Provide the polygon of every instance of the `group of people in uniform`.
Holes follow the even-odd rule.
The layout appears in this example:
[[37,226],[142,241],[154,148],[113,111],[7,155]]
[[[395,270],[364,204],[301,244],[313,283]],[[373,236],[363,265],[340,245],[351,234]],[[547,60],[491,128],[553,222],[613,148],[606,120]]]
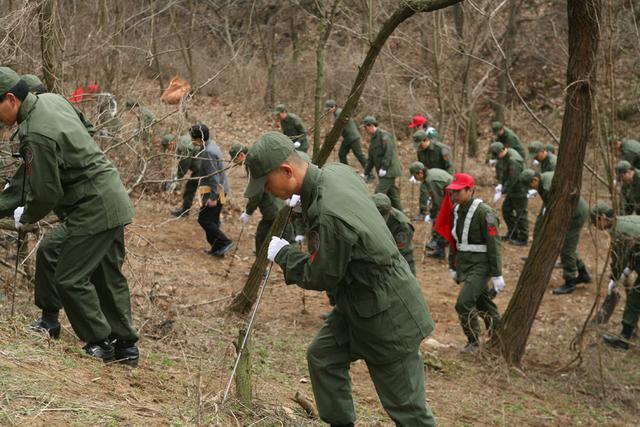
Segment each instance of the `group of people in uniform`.
[[[282,268],[286,283],[328,293],[334,307],[306,352],[312,386],[321,419],[334,426],[350,426],[356,421],[348,366],[355,360],[364,359],[385,411],[399,425],[436,425],[425,397],[424,366],[419,347],[435,326],[416,276],[412,221],[403,211],[397,179],[403,172],[393,135],[382,128],[375,116],[364,117],[361,127],[369,138],[368,156],[363,155],[360,131],[351,117],[343,130],[338,163],[317,167],[306,154],[308,143],[303,120],[279,103],[273,112],[282,132],[266,132],[252,145],[232,144],[228,154],[233,164],[244,165],[249,181],[244,195],[248,202],[238,220],[247,225],[256,209],[263,214],[255,233],[255,250],[268,243],[267,258]],[[63,308],[89,356],[136,366],[138,362],[137,334],[132,325],[129,289],[121,269],[124,258],[124,227],[133,221],[133,207],[117,172],[92,137],[92,127],[77,108],[60,95],[48,93],[31,94],[27,81],[10,68],[0,66],[0,123],[17,127],[22,163],[0,196],[0,214],[14,217],[17,229],[35,223],[53,211],[61,221],[45,235],[36,254],[35,303],[43,312],[33,328],[57,338],[60,332],[58,313]],[[467,173],[455,173],[450,150],[424,116],[415,115],[410,125],[417,158],[409,167],[411,185],[420,185],[418,221],[432,224],[432,238],[426,245],[433,259],[447,259],[451,278],[462,286],[454,306],[467,342],[463,352],[477,352],[481,339],[480,318],[491,336],[501,320],[493,298],[505,289],[501,260],[502,242],[524,247],[528,241],[528,200],[539,195],[543,202],[533,233],[537,233],[549,201],[556,159],[552,147],[533,141],[526,149],[514,132],[497,121],[491,125],[496,139],[488,148],[497,178],[493,205],[503,197],[502,214],[508,233],[500,235],[498,216],[490,204],[475,196],[475,179]],[[620,215],[602,202],[590,208],[581,198],[560,254],[565,284],[553,292],[566,295],[592,279],[577,252],[580,231],[588,218],[600,229],[609,231],[614,242],[609,293],[639,267],[636,257],[640,225],[640,176],[640,142],[612,138],[611,147],[621,161],[615,166],[622,188]],[[229,193],[224,156],[205,124],[194,124],[183,136],[165,135],[161,141],[180,158],[170,189],[186,180],[182,205],[171,214],[187,217],[194,199],[199,203],[198,222],[205,232],[210,255],[223,256],[235,246],[221,229],[220,214]],[[621,335],[604,335],[607,344],[627,349],[640,314],[639,278],[628,290]],[[265,242],[277,213],[287,205],[297,218],[280,236]],[[324,107],[337,118],[343,113],[334,100],[328,100]],[[360,176],[347,162],[351,151],[363,169]],[[367,184],[376,174],[375,193],[370,195]]]

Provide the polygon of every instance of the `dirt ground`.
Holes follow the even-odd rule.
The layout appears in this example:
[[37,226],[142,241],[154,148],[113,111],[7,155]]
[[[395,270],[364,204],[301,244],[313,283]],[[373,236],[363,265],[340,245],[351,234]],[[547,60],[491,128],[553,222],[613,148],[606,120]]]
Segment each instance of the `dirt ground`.
[[[206,255],[207,244],[194,214],[179,220],[169,215],[169,208],[179,206],[180,194],[145,195],[136,199],[136,222],[127,228],[127,260],[125,271],[130,283],[135,324],[140,332],[141,363],[138,369],[106,365],[86,358],[65,317],[61,340],[51,342],[27,329],[37,314],[30,291],[23,286],[17,296],[17,315],[9,319],[8,300],[0,300],[0,424],[5,425],[298,425],[320,425],[320,421],[309,419],[292,398],[298,392],[313,399],[305,358],[306,347],[323,322],[319,316],[330,309],[325,295],[285,285],[279,268],[275,266],[257,317],[252,346],[254,404],[250,408],[233,401],[223,407],[218,403],[235,359],[234,342],[247,317],[231,315],[226,306],[242,288],[254,257],[253,239],[258,212],[242,232],[238,218],[243,209],[246,178],[241,167],[231,170],[232,193],[223,213],[223,230],[239,244],[237,252],[222,259]],[[640,406],[640,353],[636,344],[629,352],[611,350],[600,343],[603,330],[618,331],[624,298],[608,326],[597,329],[589,326],[579,350],[570,346],[588,316],[599,288],[595,272],[601,273],[606,237],[590,228],[584,229],[579,250],[595,279],[567,297],[546,294],[532,331],[524,363],[520,368],[509,368],[500,360],[483,352],[476,356],[462,356],[459,351],[466,341],[458,324],[454,306],[459,287],[449,279],[447,263],[422,258],[421,248],[430,227],[416,222],[417,276],[437,326],[421,347],[427,358],[427,398],[440,425],[637,425]],[[359,425],[390,426],[362,361],[352,364],[353,392]],[[250,142],[270,126],[266,118],[249,132],[233,121],[229,105],[213,104],[210,113],[217,118],[211,132],[225,152],[235,141]],[[515,287],[528,249],[505,244],[503,255],[503,268],[507,289],[495,299],[503,312]],[[413,216],[417,209],[417,187],[413,201],[407,177],[402,178],[402,192],[406,210]],[[413,158],[412,146],[403,140],[400,150],[405,168]],[[490,181],[490,172],[484,163],[470,166],[472,171],[482,171],[482,181]],[[530,228],[540,207],[540,199],[534,199],[529,210]],[[555,269],[549,289],[562,285],[561,270]],[[492,186],[482,186],[478,195],[490,201]],[[596,235],[601,260],[597,258],[594,243]]]

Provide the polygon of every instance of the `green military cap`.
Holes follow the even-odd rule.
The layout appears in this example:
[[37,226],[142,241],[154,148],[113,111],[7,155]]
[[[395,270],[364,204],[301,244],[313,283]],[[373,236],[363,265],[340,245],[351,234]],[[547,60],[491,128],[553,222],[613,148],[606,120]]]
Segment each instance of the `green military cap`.
[[325,102],[325,108],[332,108],[337,106],[336,100],[330,99]]
[[279,104],[275,106],[273,113],[274,115],[279,113],[287,111],[286,109],[286,105],[284,104]]
[[378,123],[376,118],[373,116],[366,116],[363,120],[363,124],[360,126],[363,127],[369,125],[376,125],[376,127]]
[[390,198],[385,194],[381,193],[377,193],[372,196],[372,200],[373,200],[376,207],[382,216],[386,218],[389,214],[391,209],[391,203]]
[[165,134],[161,139],[161,145],[166,146],[170,143],[176,139],[175,135],[171,134]]
[[521,173],[519,177],[520,182],[527,187],[529,187],[532,180],[537,174],[534,170],[530,169],[524,169]]
[[420,161],[416,161],[412,163],[411,164],[409,169],[411,174],[411,175],[415,175],[417,173],[426,169],[425,165],[421,162]]
[[545,147],[546,151],[550,152],[555,154],[555,146],[552,144],[547,144]]
[[590,216],[592,223],[596,222],[597,217],[604,216],[610,219],[614,218],[614,213],[613,209],[608,206],[605,202],[599,202],[590,208]]
[[611,144],[615,142],[619,141],[622,139],[617,135],[612,135],[608,137],[608,141],[610,145]]
[[248,148],[245,146],[239,143],[234,143],[229,150],[229,155],[230,153],[231,158],[235,158],[241,152],[246,154],[248,152]]
[[504,146],[501,142],[495,141],[497,142],[492,143],[490,146],[489,150],[491,155],[495,158],[499,153],[503,151],[505,147]]
[[633,167],[632,167],[631,163],[625,160],[620,160],[616,165],[615,170],[617,175],[623,174],[624,173],[630,170],[632,170]]
[[0,95],[4,95],[9,91],[19,82],[21,78],[15,71],[8,67],[0,67]]
[[138,102],[134,100],[127,100],[125,106],[127,107],[125,108],[131,109],[131,108],[139,106]]
[[294,147],[290,139],[280,132],[268,132],[260,136],[255,144],[249,149],[245,160],[245,164],[249,171],[250,179],[245,192],[245,198],[253,198],[263,192],[268,174],[282,164],[290,155],[294,151]]
[[498,133],[503,127],[503,124],[499,121],[493,121],[491,125],[492,130],[494,133]]
[[427,139],[428,137],[427,132],[426,132],[423,130],[419,130],[413,134],[413,138],[414,142],[418,143],[423,141]]
[[36,76],[32,74],[25,74],[20,78],[27,84],[29,92],[43,93],[48,91],[46,85]]
[[528,151],[531,155],[535,155],[541,151],[543,151],[546,149],[544,145],[539,141],[532,141],[528,146]]
[[297,153],[296,154],[303,160],[307,163],[311,165],[312,161],[308,154],[302,151],[297,151]]

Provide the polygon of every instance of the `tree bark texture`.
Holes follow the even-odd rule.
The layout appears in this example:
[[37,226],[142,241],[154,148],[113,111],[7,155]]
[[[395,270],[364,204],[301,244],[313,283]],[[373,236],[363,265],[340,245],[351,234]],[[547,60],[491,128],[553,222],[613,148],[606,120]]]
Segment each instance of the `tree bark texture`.
[[495,120],[499,121],[504,123],[505,119],[504,112],[507,101],[508,77],[507,70],[511,67],[517,32],[517,21],[521,0],[510,0],[511,6],[508,22],[503,38],[503,48],[504,52],[503,67],[498,79],[497,97],[494,106]]
[[[252,397],[252,373],[250,339],[249,337],[240,358],[235,378],[236,394],[237,399],[247,407],[251,407]],[[238,352],[239,352],[246,333],[246,329],[240,329],[238,340],[236,346]]]
[[41,44],[41,50],[43,65],[43,78],[46,85],[50,92],[59,93],[63,93],[63,35],[60,22],[59,5],[58,0],[45,0],[40,9],[39,24]]
[[519,365],[524,355],[527,341],[536,315],[547,288],[552,271],[580,196],[585,151],[592,133],[592,103],[596,86],[596,60],[599,41],[599,26],[601,11],[601,0],[567,0],[568,13],[569,57],[567,69],[567,82],[564,113],[557,166],[551,190],[552,194],[541,228],[534,241],[513,295],[505,312],[501,325],[489,346],[499,351],[509,364]]

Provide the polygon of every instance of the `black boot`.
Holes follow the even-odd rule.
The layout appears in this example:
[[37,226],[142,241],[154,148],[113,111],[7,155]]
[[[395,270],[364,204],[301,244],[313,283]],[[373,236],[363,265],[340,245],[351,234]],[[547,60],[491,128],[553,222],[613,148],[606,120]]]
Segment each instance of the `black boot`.
[[576,287],[575,279],[570,279],[572,280],[566,280],[562,287],[558,287],[560,288],[553,289],[552,293],[555,295],[560,295],[567,294],[571,293],[575,291]]
[[445,258],[445,252],[443,247],[438,245],[434,251],[426,255],[429,257],[432,258],[439,260],[444,260]]
[[139,351],[135,343],[131,341],[124,341],[116,340],[114,344],[115,354],[115,360],[120,363],[125,364],[132,367],[137,367],[139,360]]
[[603,339],[605,343],[612,347],[627,350],[631,347],[629,341],[633,332],[633,328],[628,325],[623,324],[623,327],[620,336],[609,334],[604,334]]
[[185,209],[182,207],[180,208],[173,209],[170,211],[173,216],[178,217],[188,217],[189,215],[189,209]]
[[348,424],[343,424],[339,425],[333,424],[329,425],[332,427],[354,427],[354,423],[346,423]]
[[61,329],[60,324],[58,320],[58,316],[59,310],[43,310],[41,318],[29,327],[32,330],[41,333],[46,333],[54,339],[58,339],[60,334]]
[[578,275],[575,279],[575,284],[580,284],[585,283],[583,284],[591,283],[592,279],[590,275],[586,269],[586,266],[582,266],[578,271]]
[[110,362],[114,360],[115,351],[113,346],[106,340],[93,343],[88,343],[83,347],[85,351],[89,356],[101,359],[105,362]]
[[432,251],[436,250],[438,246],[438,241],[437,243],[436,239],[432,239],[432,240],[425,244],[425,248],[428,250]]

